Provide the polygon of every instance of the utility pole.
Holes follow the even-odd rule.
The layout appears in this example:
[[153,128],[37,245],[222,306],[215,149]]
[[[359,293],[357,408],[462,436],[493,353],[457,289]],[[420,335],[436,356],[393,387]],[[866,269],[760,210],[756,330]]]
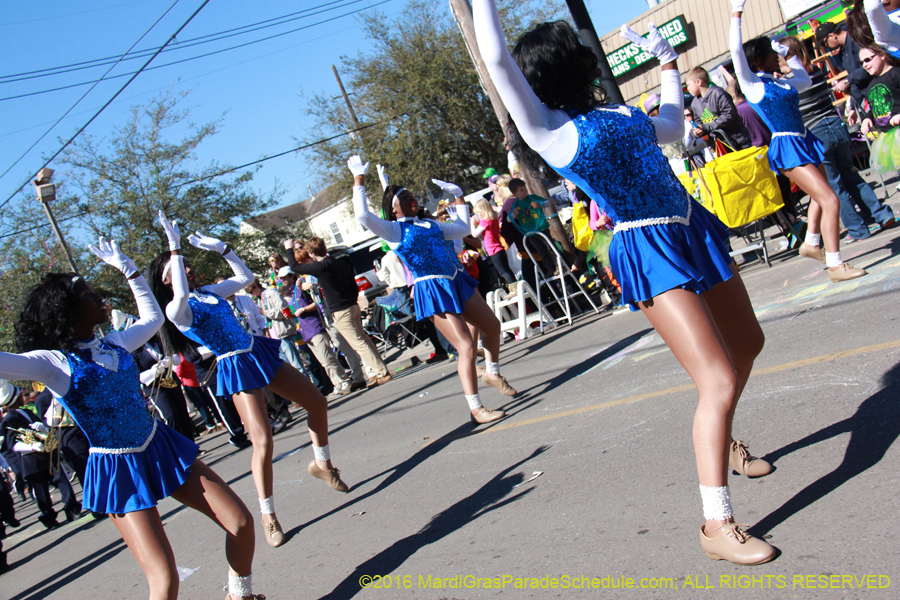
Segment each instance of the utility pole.
[[588,13],[583,0],[566,0],[569,9],[583,44],[591,48],[597,57],[600,74],[599,81],[606,93],[606,97],[609,102],[617,104],[624,104],[625,102],[608,62],[591,19]]
[[[492,81],[481,56],[476,42],[471,4],[468,0],[449,0],[451,11],[463,36],[468,51],[477,71],[482,87],[490,100],[505,137],[508,139],[509,131],[508,112]],[[555,207],[551,202],[547,202],[544,210],[550,229],[551,237],[560,243],[567,260],[570,262],[575,253],[560,221]],[[519,164],[527,188],[536,195],[549,199],[551,195],[539,174],[534,173],[523,164]]]
[[80,273],[69,248],[65,241],[62,233],[58,226],[57,222],[50,206],[50,202],[55,201],[56,193],[55,185],[50,182],[55,170],[45,167],[38,172],[36,180],[33,183],[37,192],[37,198],[42,204],[44,208],[56,236],[62,247],[72,269],[76,274]]
[[[347,93],[343,85],[339,74],[335,66],[331,66],[342,95],[348,108],[354,131],[350,133],[350,137],[355,137],[360,128],[360,124],[358,120]],[[361,143],[362,141],[362,135],[360,131],[359,136]]]

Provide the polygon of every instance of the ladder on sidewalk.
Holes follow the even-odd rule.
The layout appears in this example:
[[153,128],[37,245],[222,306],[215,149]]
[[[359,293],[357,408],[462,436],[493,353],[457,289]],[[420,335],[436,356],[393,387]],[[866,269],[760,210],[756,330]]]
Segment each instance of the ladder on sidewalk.
[[[526,281],[518,281],[514,292],[506,294],[500,290],[489,292],[486,300],[488,305],[501,323],[501,333],[507,332],[518,333],[519,339],[525,339],[532,330],[532,326],[536,323],[540,323],[540,330],[543,334],[543,323],[555,327],[556,322],[545,308],[533,313],[527,313],[527,301],[531,301],[534,306],[539,306],[539,302],[534,291]],[[501,344],[504,337],[501,336]]]

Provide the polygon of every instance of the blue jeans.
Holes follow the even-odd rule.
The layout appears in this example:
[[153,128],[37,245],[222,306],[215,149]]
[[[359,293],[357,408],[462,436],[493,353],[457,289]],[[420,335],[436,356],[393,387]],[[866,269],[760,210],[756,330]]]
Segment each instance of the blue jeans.
[[[840,218],[852,238],[863,239],[871,235],[865,222],[874,220],[882,224],[894,217],[891,208],[879,201],[872,188],[854,169],[850,153],[850,138],[842,120],[836,116],[823,119],[810,129],[823,144],[825,151],[824,165],[828,181],[840,200]],[[854,204],[860,208],[858,213]]]

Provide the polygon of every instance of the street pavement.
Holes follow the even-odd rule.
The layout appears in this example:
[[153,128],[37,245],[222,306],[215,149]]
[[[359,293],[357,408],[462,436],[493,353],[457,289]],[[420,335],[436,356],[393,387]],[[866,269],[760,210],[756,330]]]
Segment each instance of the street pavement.
[[[755,480],[734,476],[729,480],[736,519],[780,549],[780,556],[769,564],[748,568],[706,558],[697,540],[702,514],[690,433],[697,394],[686,374],[640,313],[605,311],[578,317],[574,324],[502,346],[502,371],[520,394],[510,399],[489,388],[481,390],[485,405],[506,410],[509,417],[491,426],[472,427],[453,363],[404,367],[387,386],[333,400],[329,411],[332,457],[352,491],[339,495],[305,472],[312,455],[301,409],[288,429],[276,436],[276,510],[289,540],[277,550],[267,546],[258,527],[253,589],[270,599],[501,598],[900,598],[897,539],[900,414],[900,322],[900,226],[843,248],[844,259],[869,270],[868,277],[833,285],[820,264],[788,250],[773,254],[771,269],[753,261],[742,265],[742,276],[768,340],[736,412],[734,435],[777,466],[774,474]],[[49,532],[36,525],[34,504],[18,505],[22,525],[3,541],[14,569],[0,578],[0,599],[142,599],[149,595],[142,572],[110,522],[87,518]],[[182,575],[181,598],[222,598],[227,569],[223,548],[224,534],[205,517],[168,499],[158,505]],[[249,472],[251,450],[235,451],[222,433],[201,438],[206,460],[256,513],[256,494]]]

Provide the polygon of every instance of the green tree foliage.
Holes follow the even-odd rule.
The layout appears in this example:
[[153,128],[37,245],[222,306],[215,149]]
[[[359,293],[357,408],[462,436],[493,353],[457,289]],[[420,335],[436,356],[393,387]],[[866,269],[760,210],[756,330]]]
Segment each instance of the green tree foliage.
[[[205,282],[211,283],[217,272],[231,273],[226,264],[217,254],[194,249],[187,241],[188,234],[197,231],[224,240],[240,254],[244,245],[255,243],[252,239],[243,240],[237,236],[240,221],[272,205],[280,193],[276,190],[264,198],[249,188],[253,172],[233,173],[229,167],[214,163],[206,166],[197,165],[195,153],[202,142],[217,133],[220,122],[196,125],[188,121],[189,111],[178,107],[185,95],[162,95],[145,106],[134,107],[127,123],[115,129],[108,140],[99,140],[89,136],[80,137],[63,156],[65,204],[84,207],[81,224],[93,239],[101,235],[115,240],[144,272],[154,257],[168,248],[165,234],[158,222],[157,212],[162,209],[170,219],[178,219],[185,254]],[[130,290],[122,277],[111,268],[101,268],[91,272],[91,282],[112,301],[132,306]],[[251,270],[260,271],[266,266],[245,255]]]
[[[387,166],[390,180],[422,194],[432,178],[451,181],[473,190],[484,187],[482,176],[485,167],[494,167],[503,173],[507,161],[502,132],[489,100],[480,85],[478,76],[460,32],[445,2],[412,0],[397,18],[390,20],[376,11],[363,17],[363,29],[372,49],[354,58],[344,58],[339,69],[361,125],[370,127],[356,134],[314,146],[311,151],[325,183],[341,182],[348,195],[351,187],[345,161],[352,153],[362,153],[365,160],[380,163]],[[324,138],[338,130],[349,131],[355,129],[343,98],[331,92],[315,95],[306,107],[307,113],[315,117],[317,125],[309,134],[309,140]],[[498,2],[508,39],[515,39],[532,24],[557,16],[528,0],[502,0]]]
[[[79,137],[56,166],[57,198],[52,207],[83,276],[113,307],[135,315],[134,299],[123,275],[94,258],[85,248],[101,235],[115,240],[144,273],[155,256],[168,248],[166,238],[156,216],[159,209],[180,222],[183,250],[205,282],[211,283],[217,272],[231,274],[226,262],[218,254],[195,249],[187,242],[187,235],[195,230],[219,238],[230,244],[255,272],[266,272],[265,260],[246,253],[247,248],[259,240],[237,236],[240,221],[272,205],[280,194],[277,190],[263,197],[249,188],[252,172],[237,173],[220,164],[197,165],[196,152],[201,143],[217,133],[220,122],[197,126],[189,121],[188,111],[178,106],[184,95],[162,95],[144,106],[134,107],[128,121],[103,138]],[[13,352],[14,328],[25,293],[48,271],[72,271],[42,209],[29,188],[4,210],[0,220],[0,348]]]

